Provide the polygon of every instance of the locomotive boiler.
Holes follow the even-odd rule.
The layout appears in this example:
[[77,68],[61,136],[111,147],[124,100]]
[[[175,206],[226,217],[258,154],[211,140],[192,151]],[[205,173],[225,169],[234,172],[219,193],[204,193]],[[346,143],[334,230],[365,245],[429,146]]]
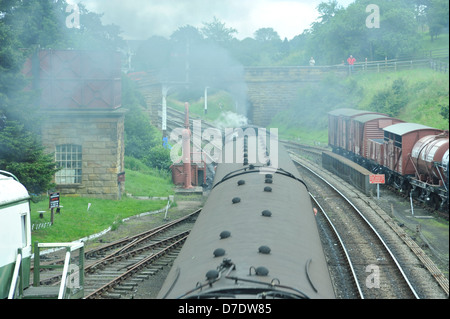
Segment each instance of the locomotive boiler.
[[179,298],[192,299],[215,298],[335,298],[334,292],[318,231],[309,193],[297,170],[285,150],[275,140],[249,126],[245,129],[236,129],[225,137],[224,151],[232,151],[233,155],[223,154],[222,159],[234,159],[218,163],[212,189],[204,206],[191,232],[173,265],[167,278],[157,298]]

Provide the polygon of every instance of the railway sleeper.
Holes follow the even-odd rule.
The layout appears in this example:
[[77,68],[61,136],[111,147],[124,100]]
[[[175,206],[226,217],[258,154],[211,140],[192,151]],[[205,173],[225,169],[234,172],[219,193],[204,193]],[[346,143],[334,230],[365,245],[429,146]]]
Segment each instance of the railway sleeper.
[[137,286],[127,286],[119,285],[113,288],[115,289],[113,290],[118,291],[127,291],[127,292],[135,290],[135,287]]
[[120,293],[116,293],[108,292],[102,295],[102,297],[106,299],[121,299],[122,295]]

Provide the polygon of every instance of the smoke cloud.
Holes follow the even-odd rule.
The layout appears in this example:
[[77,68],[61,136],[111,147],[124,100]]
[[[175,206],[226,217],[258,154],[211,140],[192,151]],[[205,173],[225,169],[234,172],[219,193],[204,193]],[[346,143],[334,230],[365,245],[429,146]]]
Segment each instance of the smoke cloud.
[[[104,13],[102,21],[106,24],[115,24],[120,26],[123,31],[124,38],[131,40],[145,40],[154,35],[168,37],[181,26],[189,25],[199,28],[205,23],[211,22],[214,16],[223,22],[229,27],[236,29],[239,33],[235,36],[241,40],[247,37],[253,37],[254,32],[261,28],[272,28],[280,35],[281,39],[286,38],[290,40],[295,36],[300,34],[316,20],[318,15],[316,8],[322,0],[220,0],[172,0],[168,1],[158,0],[82,0],[88,10],[97,13]],[[354,0],[338,0],[340,4],[347,5]]]

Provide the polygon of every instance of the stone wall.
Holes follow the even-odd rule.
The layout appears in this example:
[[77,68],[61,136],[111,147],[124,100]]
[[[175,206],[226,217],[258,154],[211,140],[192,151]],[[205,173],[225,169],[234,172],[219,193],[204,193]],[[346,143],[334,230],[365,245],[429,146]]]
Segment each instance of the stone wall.
[[346,75],[346,69],[342,69],[331,67],[253,67],[249,68],[245,68],[245,79],[248,89],[247,95],[250,108],[247,115],[254,125],[267,126],[274,116],[279,112],[287,108],[296,100],[298,93],[300,87],[320,81],[326,75],[333,73],[344,76]]
[[[343,77],[347,77],[347,68],[338,66],[328,66],[306,67],[289,66],[285,67],[248,67],[244,68],[244,78],[247,91],[247,97],[248,107],[246,116],[256,125],[265,126],[270,123],[271,119],[280,111],[288,107],[297,97],[299,88],[310,83],[318,82],[330,74],[334,74]],[[139,88],[145,97],[150,114],[152,122],[160,128],[161,124],[158,116],[161,112],[162,94],[162,84],[154,72],[142,72],[130,77],[137,82]],[[224,83],[224,87],[229,87],[231,83]],[[236,79],[236,83],[242,81],[242,79]],[[195,73],[194,69],[191,73]]]
[[[118,174],[124,171],[124,112],[120,110],[114,111],[72,111],[68,112],[60,111],[51,113],[42,124],[42,137],[43,143],[49,153],[55,153],[57,145],[69,144],[80,145],[82,149],[82,174],[81,183],[59,184],[56,189],[63,195],[69,194],[83,196],[111,199],[119,199],[119,191]],[[124,192],[124,185],[122,181],[120,193]]]

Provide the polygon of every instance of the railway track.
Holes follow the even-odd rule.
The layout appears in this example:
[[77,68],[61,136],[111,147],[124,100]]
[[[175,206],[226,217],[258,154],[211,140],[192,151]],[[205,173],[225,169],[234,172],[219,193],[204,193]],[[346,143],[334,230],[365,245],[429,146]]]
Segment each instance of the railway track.
[[[323,147],[317,146],[313,146],[294,142],[290,141],[280,141],[287,149],[292,150],[300,155],[305,158],[311,161],[320,163],[322,159],[322,151],[330,150]],[[443,211],[435,209],[422,200],[416,198],[412,198],[415,206],[423,208],[431,214],[443,218],[448,221],[449,219],[449,213],[445,210]],[[390,190],[394,195],[404,199],[410,200],[409,193],[405,192],[399,192],[396,188],[391,185],[385,184],[384,187]]]
[[[397,258],[398,262],[403,268],[405,275],[411,281],[411,285],[415,288],[416,294],[421,298],[448,298],[448,280],[429,257],[422,250],[415,241],[406,234],[404,229],[400,226],[385,212],[378,207],[376,203],[364,196],[338,178],[333,177],[328,173],[320,173],[328,180],[333,180],[334,185],[340,185],[341,192],[345,193],[347,197],[351,198],[353,205],[363,212],[365,218],[369,220],[391,250],[392,254]],[[349,208],[344,211],[339,203],[332,203],[333,196],[324,195],[330,193],[323,184],[318,185],[315,180],[309,180],[309,176],[313,176],[309,170],[304,176],[308,179],[307,184],[319,194],[318,198],[325,202],[323,208],[328,211],[337,211],[341,213],[335,214],[335,218],[345,217],[353,209]],[[318,165],[303,160],[303,164],[316,172],[321,172],[322,168]],[[358,226],[352,230],[348,230],[342,237],[346,236],[352,232],[361,232]],[[348,225],[352,224],[356,218],[347,220]],[[366,272],[366,279],[369,278],[370,273]],[[330,201],[330,205],[326,204]]]
[[[102,298],[131,298],[140,282],[151,277],[174,260],[201,210],[201,208],[192,213],[175,220],[136,235],[123,238],[119,240],[85,252],[85,279],[84,283],[85,299]],[[61,277],[60,273],[42,271],[40,285],[55,285],[60,283]],[[64,258],[50,258],[46,265],[63,263]]]
[[140,282],[154,275],[164,267],[170,264],[176,257],[191,229],[196,217],[200,210],[198,210],[191,214],[145,233],[135,236],[131,239],[127,239],[128,243],[107,254],[102,251],[91,252],[88,254],[85,270],[85,299],[104,298],[132,298],[135,291]]
[[[448,298],[448,280],[420,248],[390,216],[377,208],[372,208],[380,223],[384,224],[382,235],[373,235],[373,227],[360,225],[349,227],[355,222],[356,218],[350,218],[335,227],[345,229],[342,238],[346,238],[352,233],[362,233],[362,229],[373,238],[360,234],[360,238],[354,238],[352,243],[347,243],[348,248],[335,255],[336,263],[346,264],[347,266],[338,265],[338,275],[345,279],[338,284],[346,291],[340,298]],[[279,141],[289,148],[294,149],[309,160],[315,163],[321,163],[322,148],[310,146],[306,147],[302,144]],[[374,242],[382,242],[383,238],[387,238],[387,244],[391,247],[391,240],[398,241],[393,248],[383,249],[378,253],[372,248]],[[340,207],[337,213],[330,220],[343,216],[347,218],[353,207],[344,208],[344,203],[335,203],[331,207]],[[356,201],[358,206],[363,210],[367,209],[371,210],[369,203],[359,197]],[[358,251],[360,251],[360,257],[353,257],[354,262],[341,259],[344,255],[348,254],[348,259]],[[317,206],[329,211],[335,211],[328,206],[318,203]],[[440,286],[443,290],[436,289],[436,283]],[[352,277],[356,278],[353,285],[348,284],[353,281]],[[395,261],[395,256],[399,256],[400,261]],[[413,283],[409,282],[408,277],[413,279]],[[317,200],[323,200],[320,195]],[[401,268],[406,266],[406,272]],[[403,250],[408,250],[407,254]],[[361,252],[367,250],[364,254]]]
[[[408,279],[398,261],[376,230],[352,202],[330,184],[323,179],[319,179],[320,187],[328,197],[323,197],[317,196],[317,200],[320,204],[320,208],[328,215],[328,219],[333,226],[340,235],[341,240],[350,262],[355,282],[357,285],[360,298],[375,299],[403,299],[420,298]],[[298,158],[294,158],[294,162],[310,173],[316,174],[304,165],[304,161]]]
[[[173,108],[167,107],[166,114],[167,114],[166,123],[168,132],[176,128],[184,128],[185,124],[185,112],[177,110]],[[189,116],[189,120],[191,132],[193,132],[193,125],[194,121],[201,121],[202,129],[215,128],[213,125],[201,119],[201,117],[195,115],[190,113]],[[161,120],[162,116],[161,112],[158,112],[158,119]]]

